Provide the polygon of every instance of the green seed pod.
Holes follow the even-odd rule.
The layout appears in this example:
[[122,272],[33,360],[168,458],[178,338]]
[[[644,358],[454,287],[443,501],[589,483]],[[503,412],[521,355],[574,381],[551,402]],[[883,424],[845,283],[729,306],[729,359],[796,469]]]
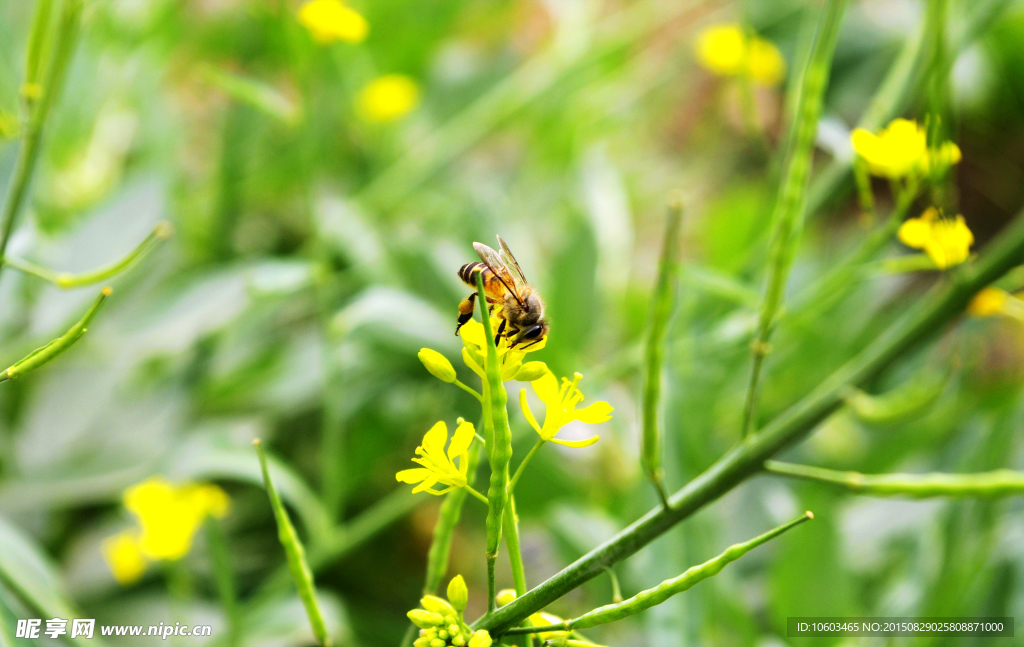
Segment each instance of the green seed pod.
[[439,614],[421,609],[413,609],[407,613],[410,620],[418,627],[422,629],[426,629],[437,626],[443,622],[443,617]]
[[531,361],[522,365],[514,377],[515,381],[526,382],[531,382],[541,378],[548,372],[548,368],[544,362],[538,361]]
[[468,602],[468,589],[462,576],[457,574],[449,583],[447,590],[447,597],[449,601],[456,610],[460,612],[464,611]]
[[444,615],[458,616],[456,610],[445,600],[436,596],[430,595],[425,595],[420,601],[423,608],[438,615],[436,625],[441,625],[444,621]]
[[446,383],[453,383],[457,378],[456,372],[450,361],[438,352],[428,348],[423,348],[418,352],[418,357],[427,370],[434,376]]
[[851,389],[851,394],[845,399],[856,419],[869,424],[882,425],[906,422],[926,414],[940,398],[946,386],[946,376],[936,377],[932,376],[918,381],[912,381],[880,395],[870,395],[858,389]]

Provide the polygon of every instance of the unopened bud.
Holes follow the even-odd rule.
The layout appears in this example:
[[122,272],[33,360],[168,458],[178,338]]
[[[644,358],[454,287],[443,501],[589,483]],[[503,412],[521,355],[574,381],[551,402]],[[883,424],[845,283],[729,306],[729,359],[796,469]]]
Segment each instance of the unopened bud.
[[469,642],[469,647],[490,647],[492,643],[492,640],[489,634],[486,630],[478,630],[473,635]]
[[408,612],[409,619],[418,627],[422,629],[426,629],[437,626],[443,622],[443,617],[439,614],[430,612],[423,609],[415,609]]
[[504,606],[515,600],[517,596],[514,589],[502,589],[496,595],[496,601],[499,606]]
[[457,376],[454,368],[448,359],[438,352],[428,348],[423,348],[418,352],[418,357],[428,371],[434,376],[446,383],[452,383],[456,380]]
[[457,616],[456,610],[445,600],[436,596],[431,595],[427,595],[420,599],[422,607],[427,610],[439,615],[437,624],[441,624],[445,615]]
[[514,377],[515,381],[526,382],[532,382],[542,377],[548,372],[548,368],[544,362],[538,361],[531,361],[522,365]]
[[468,590],[462,575],[456,575],[449,583],[447,589],[447,596],[448,600],[455,609],[460,612],[464,611],[468,602]]

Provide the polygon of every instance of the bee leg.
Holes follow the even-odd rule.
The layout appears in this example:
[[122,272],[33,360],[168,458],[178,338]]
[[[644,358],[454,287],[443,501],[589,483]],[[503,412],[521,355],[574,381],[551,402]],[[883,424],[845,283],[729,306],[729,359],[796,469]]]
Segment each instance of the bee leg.
[[477,293],[473,292],[460,303],[458,308],[459,310],[458,324],[455,333],[456,336],[458,336],[460,328],[472,318],[475,307],[475,301],[477,297]]
[[498,327],[495,337],[495,346],[497,346],[500,339],[502,335],[505,330],[507,321],[506,319],[502,319]]
[[540,339],[536,339],[521,348],[520,350],[523,351],[540,342],[542,340]]

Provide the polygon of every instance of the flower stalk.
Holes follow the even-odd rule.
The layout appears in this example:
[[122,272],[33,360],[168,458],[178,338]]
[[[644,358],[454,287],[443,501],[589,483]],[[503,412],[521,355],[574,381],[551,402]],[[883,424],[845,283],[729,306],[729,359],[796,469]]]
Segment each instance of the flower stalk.
[[304,548],[272,482],[265,454],[260,439],[255,439],[253,443],[259,458],[262,474],[278,529],[279,540],[285,552],[290,573],[306,612],[315,638],[322,647],[330,647],[331,641],[316,596],[316,591],[312,572],[307,562]]
[[982,473],[962,474],[931,473],[925,474],[890,474],[868,475],[852,471],[840,471],[811,466],[788,463],[773,460],[765,462],[765,469],[770,473],[834,485],[852,492],[880,497],[899,496],[914,498],[959,497],[995,497],[1024,495],[1024,472],[1002,469]]
[[57,272],[27,260],[9,256],[3,259],[4,263],[14,269],[36,277],[53,284],[57,287],[65,290],[83,287],[111,279],[132,267],[158,245],[173,236],[173,227],[168,221],[161,221],[156,225],[151,233],[124,257],[104,267],[77,274]]
[[752,550],[804,522],[813,519],[813,514],[808,510],[804,515],[745,542],[732,545],[719,555],[699,565],[691,567],[679,576],[664,581],[658,585],[620,602],[599,607],[576,618],[555,624],[508,629],[505,635],[510,635],[556,631],[571,631],[588,628],[617,621],[661,604],[670,598],[689,589],[701,581],[717,575],[728,564],[737,560]]
[[668,324],[673,308],[678,274],[677,255],[679,231],[682,218],[682,204],[678,200],[669,205],[667,222],[662,247],[657,281],[652,301],[651,322],[645,352],[645,376],[642,413],[642,441],[641,462],[648,479],[652,482],[663,505],[668,505],[667,497],[663,483],[664,472],[662,466],[662,445],[659,419]]
[[[4,256],[16,219],[28,190],[37,159],[45,122],[59,92],[76,43],[82,10],[82,0],[66,0],[63,4],[63,9],[53,40],[54,50],[41,87],[29,86],[24,87],[32,97],[38,91],[38,99],[26,100],[27,114],[27,126],[18,152],[0,213],[0,273],[4,266]],[[42,18],[48,17],[49,9],[41,7],[37,13],[31,37],[27,74],[38,74],[41,54],[45,47],[45,36],[41,33],[46,27],[46,22]]]
[[829,0],[823,8],[815,38],[802,80],[796,116],[790,132],[789,154],[773,218],[773,234],[768,278],[759,313],[756,338],[752,344],[752,364],[742,422],[742,436],[746,437],[751,429],[755,416],[759,382],[764,359],[770,347],[769,342],[775,318],[782,301],[784,288],[792,266],[803,223],[816,132],[840,24],[847,2],[843,0]]

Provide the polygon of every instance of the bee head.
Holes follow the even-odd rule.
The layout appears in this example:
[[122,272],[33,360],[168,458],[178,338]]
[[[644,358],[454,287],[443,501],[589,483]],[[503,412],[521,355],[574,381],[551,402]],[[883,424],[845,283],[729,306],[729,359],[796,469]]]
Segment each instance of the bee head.
[[549,325],[545,320],[541,319],[536,324],[522,330],[516,337],[512,344],[512,348],[522,344],[528,346],[537,342],[549,333]]

